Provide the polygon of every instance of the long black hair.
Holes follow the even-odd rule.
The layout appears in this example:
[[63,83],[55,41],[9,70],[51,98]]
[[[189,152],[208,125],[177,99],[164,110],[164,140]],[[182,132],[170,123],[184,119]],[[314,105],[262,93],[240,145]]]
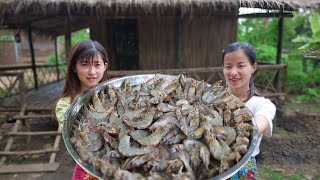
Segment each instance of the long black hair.
[[[94,57],[99,53],[104,63],[108,63],[108,58],[107,53],[103,46],[98,42],[93,40],[82,40],[84,41],[80,41],[73,46],[69,54],[68,59],[68,66],[67,70],[66,79],[63,92],[61,97],[69,97],[71,98],[70,102],[72,102],[76,96],[80,91],[81,84],[79,79],[75,71],[77,61],[82,60],[87,60],[92,61]],[[107,80],[108,78],[107,69],[104,73],[103,78],[99,81],[101,82]]]
[[[222,57],[222,62],[224,62],[225,55],[232,52],[239,50],[242,50],[249,59],[250,64],[253,66],[256,64],[256,55],[255,48],[251,45],[249,43],[241,42],[233,42],[226,46],[227,47],[223,50]],[[254,84],[253,77],[251,76],[249,84],[249,88],[250,94],[248,99],[250,99],[254,94],[255,96],[256,90]]]

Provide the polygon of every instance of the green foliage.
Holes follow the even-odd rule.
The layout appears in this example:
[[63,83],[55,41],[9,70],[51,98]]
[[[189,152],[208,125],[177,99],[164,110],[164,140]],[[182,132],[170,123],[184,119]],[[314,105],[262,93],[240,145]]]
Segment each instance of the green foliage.
[[72,45],[72,46],[78,42],[82,40],[86,40],[90,39],[90,33],[88,28],[84,28],[86,29],[82,29],[72,33],[71,37]]
[[260,18],[262,19],[246,19],[242,21],[239,21],[238,36],[238,41],[242,41],[247,42],[251,44],[256,47],[257,47],[262,44],[267,44],[270,46],[276,47],[277,43],[277,20],[275,19],[264,19]]
[[312,35],[311,36],[299,35],[294,39],[292,41],[296,43],[304,43],[303,45],[298,48],[301,50],[309,50],[313,49],[318,48],[320,47],[320,20],[319,22],[320,17],[320,13],[312,12],[308,19],[312,33]]
[[282,172],[276,171],[267,166],[260,166],[257,168],[258,172],[258,179],[264,179],[281,180],[285,179],[288,180],[297,180],[306,179],[306,178],[303,172],[301,171],[294,172],[296,173],[292,175],[286,175],[286,173]]
[[[320,104],[314,103],[308,103],[293,101],[288,101],[280,105],[287,109],[290,109],[292,111],[302,113],[302,114],[315,113],[319,114],[320,112]],[[277,132],[276,128],[275,131],[276,132]],[[320,176],[320,172],[319,170],[319,174]]]
[[[54,54],[50,54],[48,57],[48,59],[47,63],[50,64],[55,64],[56,62],[56,56]],[[62,57],[58,57],[58,63],[60,63],[64,61]]]
[[303,94],[298,96],[297,99],[297,100],[307,103],[320,103],[320,89],[318,88],[308,88],[303,90]]
[[311,28],[313,34],[313,38],[318,39],[316,40],[320,40],[320,23],[319,18],[320,20],[320,14],[315,12],[314,13],[313,12],[309,18],[309,20]]
[[[304,73],[302,63],[303,55],[302,51],[298,49],[299,47],[304,48],[311,48],[320,47],[320,14],[310,11],[294,12],[294,18],[284,18],[283,47],[281,62],[288,64],[286,88],[288,93],[293,94],[298,94],[298,100],[307,103],[317,103],[319,98],[320,90],[319,92],[320,73],[320,69],[314,68],[312,62],[308,62],[307,65],[308,72]],[[275,63],[277,51],[278,22],[277,18],[266,19],[268,18],[249,19],[239,20],[238,37],[238,41],[248,42],[257,48],[257,60]],[[259,74],[257,76],[258,79]]]
[[14,40],[14,36],[10,35],[0,35],[0,42],[13,42]]
[[275,62],[276,55],[277,53],[277,49],[275,47],[265,44],[261,44],[256,47],[258,47],[257,54],[257,58],[258,56],[260,61],[264,61],[272,63]]
[[[90,33],[88,28],[84,28],[86,29],[82,29],[71,33],[71,44],[72,46],[76,43],[82,40],[90,39]],[[65,36],[59,36],[58,39],[59,43],[63,45],[65,45]]]
[[[72,46],[78,42],[82,40],[85,40],[90,39],[90,32],[88,28],[84,28],[86,29],[82,29],[71,33],[71,46]],[[58,39],[59,44],[60,44],[64,47],[65,45],[65,36],[59,36]],[[65,57],[65,49],[66,48],[62,48],[61,54],[59,54],[59,56],[64,57]]]
[[289,79],[287,83],[288,87],[288,89],[289,93],[293,93],[296,94],[301,93],[301,91],[306,85],[306,81],[307,75],[303,72],[301,70],[299,71],[294,71],[290,73],[288,73],[288,79]]

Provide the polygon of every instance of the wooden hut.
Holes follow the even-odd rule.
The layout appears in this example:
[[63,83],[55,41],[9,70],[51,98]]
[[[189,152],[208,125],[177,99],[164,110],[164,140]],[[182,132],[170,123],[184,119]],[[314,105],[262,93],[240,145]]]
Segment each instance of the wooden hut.
[[[66,53],[70,49],[71,40],[70,32],[89,27],[91,39],[97,40],[106,48],[111,60],[109,64],[111,70],[148,70],[194,68],[221,67],[221,51],[229,43],[237,40],[237,27],[240,7],[250,7],[268,9],[268,13],[261,13],[240,16],[245,17],[274,17],[279,18],[279,41],[277,63],[280,64],[281,54],[281,38],[283,17],[289,16],[292,11],[298,8],[309,8],[320,9],[320,4],[318,0],[195,0],[89,0],[0,0],[0,24],[2,28],[13,29],[27,29],[29,36],[33,73],[36,74],[36,67],[33,50],[32,37],[33,32],[44,34],[54,37],[65,35],[66,39]],[[38,76],[34,75],[35,83]]]
[[273,16],[284,11],[291,11],[296,8],[312,6],[319,7],[319,3],[314,0],[305,1],[293,0],[284,0],[280,1],[270,0],[187,0],[137,0],[133,1],[123,0],[54,0],[0,0],[0,8],[3,28],[21,28],[28,29],[53,36],[62,35],[86,27],[90,28],[91,38],[97,40],[105,46],[111,59],[111,69],[117,70],[126,69],[161,69],[182,68],[215,67],[221,65],[221,52],[225,45],[236,40],[239,7],[255,7],[267,9],[282,9],[278,12],[272,12]]

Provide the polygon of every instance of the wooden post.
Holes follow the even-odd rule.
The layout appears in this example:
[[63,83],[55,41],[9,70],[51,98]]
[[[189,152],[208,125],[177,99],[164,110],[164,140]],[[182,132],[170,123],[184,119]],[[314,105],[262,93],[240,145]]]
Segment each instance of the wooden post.
[[71,47],[71,26],[69,17],[67,17],[67,19],[65,21],[65,46],[66,60],[68,59],[68,55],[70,51]]
[[303,72],[307,72],[307,59],[305,58],[303,58]]
[[24,78],[24,74],[22,73],[18,76],[19,80],[19,84],[20,98],[20,107],[22,107],[22,105],[26,104],[26,95],[25,91],[26,91],[25,87]]
[[[283,29],[283,22],[284,18],[280,15],[279,14],[278,25],[278,38],[277,53],[276,62],[277,64],[281,64],[281,60],[282,46]],[[279,70],[275,77],[275,87],[278,93],[279,92],[281,91],[281,81],[280,72]],[[280,10],[280,13],[281,13],[284,11],[282,10]]]
[[55,54],[56,66],[57,80],[58,82],[60,80],[59,75],[59,69],[58,54],[58,49],[57,45],[58,41],[57,43],[57,37],[55,37],[55,43],[54,41],[55,45]]
[[28,28],[29,44],[31,56],[32,63],[32,67],[34,82],[35,83],[34,86],[35,89],[38,89],[38,82],[36,69],[35,58],[34,50],[33,46],[32,33],[32,28],[30,23],[29,22]]
[[[59,148],[59,144],[61,137],[61,135],[57,135],[54,142],[53,149],[57,149]],[[52,153],[50,156],[49,163],[54,163],[56,157],[56,153]],[[62,132],[60,131],[62,131],[60,126],[59,125],[57,132],[60,133]]]
[[175,48],[175,68],[181,68],[181,11],[178,7],[176,10],[175,23]]

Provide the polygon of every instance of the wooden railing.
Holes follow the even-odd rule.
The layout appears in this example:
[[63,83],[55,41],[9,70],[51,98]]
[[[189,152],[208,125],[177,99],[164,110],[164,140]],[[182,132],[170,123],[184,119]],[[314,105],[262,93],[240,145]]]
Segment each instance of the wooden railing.
[[[12,96],[18,94],[20,91],[22,86],[20,86],[21,81],[21,77],[23,77],[23,83],[24,81],[23,88],[24,90],[28,90],[34,88],[35,83],[34,76],[31,65],[21,65],[17,66],[0,66],[0,99]],[[37,81],[38,86],[46,85],[47,84],[58,81],[65,78],[66,70],[66,63],[62,63],[57,66],[54,64],[47,65],[43,64],[36,65],[37,78],[38,82]]]
[[274,96],[281,96],[285,95],[286,90],[287,74],[287,65],[285,64],[281,64],[277,65],[260,65],[258,66],[258,70],[255,74],[254,77],[254,81],[255,85],[259,90],[261,94],[267,97]]
[[[283,64],[278,65],[259,65],[258,70],[254,75],[255,81],[255,85],[264,96],[280,96],[285,95],[285,85],[287,77],[286,78],[287,72],[286,71],[287,65]],[[118,71],[110,70],[108,73],[111,78],[131,75],[144,74],[170,74],[175,75],[180,74],[184,74],[190,77],[210,83],[214,83],[218,80],[224,79],[222,71],[222,67],[212,67],[210,68],[201,68],[179,69],[172,69],[150,70],[122,71]],[[19,66],[18,68],[12,69],[0,67],[0,98],[11,96],[19,93],[19,83],[18,76],[21,77],[21,75],[17,75],[15,77],[6,73],[14,73],[18,74],[23,72],[24,82],[24,89],[32,89],[34,85],[33,73],[31,67],[32,66]],[[60,80],[65,78],[66,68],[65,64],[59,64],[59,78],[57,75],[56,65],[37,65],[38,83],[40,86]],[[279,76],[280,81],[277,82],[277,76]]]
[[19,101],[21,106],[24,102],[25,104],[25,90],[24,73],[22,72],[15,72],[17,73],[11,72],[0,72],[0,95],[2,95],[2,97],[8,97],[12,96],[16,94],[20,94],[20,99]]
[[[255,84],[261,94],[268,97],[273,96],[280,96],[285,95],[285,86],[287,75],[286,69],[288,65],[284,64],[274,65],[269,64],[267,65],[259,65],[256,73],[254,74]],[[216,81],[224,79],[223,75],[223,71],[222,67],[211,67],[209,68],[201,68],[179,69],[170,69],[152,70],[118,71],[109,71],[108,73],[111,78],[131,75],[144,74],[158,74],[156,73],[165,74],[172,74],[170,75],[184,74],[197,80],[204,80],[205,82],[212,83],[216,82]],[[278,83],[276,76],[280,77]]]

